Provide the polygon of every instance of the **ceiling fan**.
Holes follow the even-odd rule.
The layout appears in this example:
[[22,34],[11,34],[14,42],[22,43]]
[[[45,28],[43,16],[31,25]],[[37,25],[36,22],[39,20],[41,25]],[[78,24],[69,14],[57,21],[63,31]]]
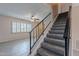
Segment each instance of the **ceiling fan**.
[[31,19],[33,22],[38,21],[39,21],[39,19],[33,16],[32,15]]

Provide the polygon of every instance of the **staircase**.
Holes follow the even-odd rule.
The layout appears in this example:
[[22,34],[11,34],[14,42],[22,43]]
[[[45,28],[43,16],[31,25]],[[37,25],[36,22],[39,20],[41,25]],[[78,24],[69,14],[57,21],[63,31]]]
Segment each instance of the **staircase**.
[[47,35],[44,39],[44,41],[41,45],[41,46],[37,51],[36,57],[37,56],[64,56],[65,54],[65,40],[64,36],[66,24],[67,20],[68,12],[60,14],[59,15],[56,20],[54,24]]

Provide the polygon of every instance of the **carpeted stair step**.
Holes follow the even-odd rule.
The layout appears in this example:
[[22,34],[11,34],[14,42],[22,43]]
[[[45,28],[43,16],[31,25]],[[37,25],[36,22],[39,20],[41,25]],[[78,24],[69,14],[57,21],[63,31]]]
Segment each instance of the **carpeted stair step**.
[[34,56],[42,56],[38,54],[37,54]]
[[54,27],[57,26],[59,27],[62,26],[64,27],[66,24],[57,24],[53,25]]
[[64,27],[55,27],[57,26],[53,27],[52,26],[51,30],[64,30],[66,28]]
[[62,21],[58,22],[58,21],[54,23],[54,25],[57,24],[66,24],[66,22],[60,22]]
[[51,33],[58,34],[64,34],[64,30],[50,30],[49,33],[50,33],[53,34]]
[[64,25],[62,26],[58,26],[54,25],[51,27],[66,27]]
[[56,45],[63,47],[65,47],[65,40],[64,39],[62,40],[50,38],[47,37],[43,39],[45,40],[43,41]]
[[63,39],[63,34],[55,34],[51,33],[53,34],[49,33],[48,32],[47,37],[52,38],[59,39],[63,40],[64,38]]
[[37,51],[37,54],[43,56],[60,56],[50,51],[43,48],[39,48]]
[[63,47],[51,44],[44,42],[43,42],[41,47],[45,49],[47,49],[47,50],[60,55],[63,56],[64,55],[64,51],[65,49]]

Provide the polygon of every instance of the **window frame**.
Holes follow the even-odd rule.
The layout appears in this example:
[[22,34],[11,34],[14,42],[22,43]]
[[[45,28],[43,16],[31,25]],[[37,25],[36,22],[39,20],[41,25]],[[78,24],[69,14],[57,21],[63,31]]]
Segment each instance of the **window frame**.
[[[25,33],[26,31],[27,33],[30,32],[32,30],[32,24],[31,23],[24,23],[24,22],[13,21],[11,22],[11,33]],[[13,23],[16,23],[15,27],[16,27],[15,32],[13,32],[13,30],[14,28],[13,28]],[[30,25],[30,27],[31,29],[30,30],[27,29],[29,28],[28,25]],[[19,31],[18,31],[18,23],[19,23]],[[23,29],[21,29],[21,26],[23,26]],[[22,25],[21,25],[22,24]]]

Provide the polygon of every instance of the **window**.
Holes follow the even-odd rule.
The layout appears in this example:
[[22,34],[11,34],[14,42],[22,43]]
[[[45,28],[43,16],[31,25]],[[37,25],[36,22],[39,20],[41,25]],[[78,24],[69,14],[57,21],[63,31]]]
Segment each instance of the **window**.
[[14,33],[18,32],[16,30],[16,22],[12,22],[12,32]]
[[24,25],[25,24],[21,23],[21,32],[24,32]]
[[30,32],[32,28],[31,24],[27,24],[27,32]]
[[32,28],[32,26],[33,25],[24,23],[20,22],[22,23],[18,22],[12,22],[12,33],[23,32],[30,32]]
[[24,24],[24,32],[26,32],[27,28],[26,24]]
[[18,21],[16,25],[17,25],[17,32],[20,32],[20,23]]

